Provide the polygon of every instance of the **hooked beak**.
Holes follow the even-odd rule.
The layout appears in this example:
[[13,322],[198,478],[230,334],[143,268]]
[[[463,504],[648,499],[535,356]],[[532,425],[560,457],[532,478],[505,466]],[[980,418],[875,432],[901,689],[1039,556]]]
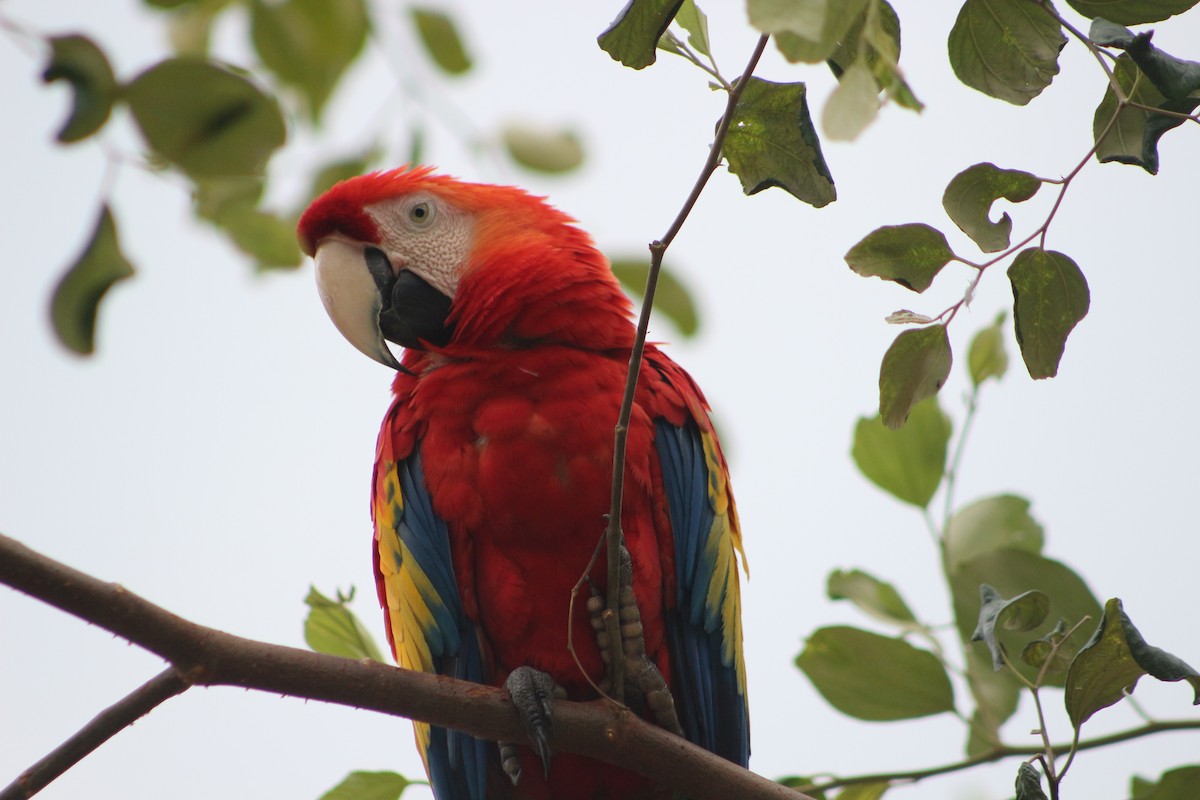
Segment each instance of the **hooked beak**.
[[316,277],[319,295],[328,314],[340,333],[358,350],[381,364],[399,370],[401,366],[386,344],[380,325],[380,313],[383,308],[383,296],[373,269],[368,269],[364,259],[365,250],[362,245],[338,239],[326,239],[319,244],[315,253]]

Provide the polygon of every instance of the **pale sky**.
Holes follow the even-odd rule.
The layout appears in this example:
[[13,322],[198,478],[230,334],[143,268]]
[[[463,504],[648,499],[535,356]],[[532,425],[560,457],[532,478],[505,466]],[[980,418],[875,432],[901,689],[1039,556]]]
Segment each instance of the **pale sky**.
[[[389,371],[354,352],[324,316],[310,270],[259,277],[217,234],[192,222],[183,180],[123,167],[112,197],[124,248],[140,274],[113,291],[101,310],[97,356],[83,361],[58,346],[46,321],[51,288],[91,231],[103,182],[104,152],[93,142],[62,149],[50,144],[66,110],[66,89],[39,85],[42,62],[5,35],[0,51],[7,119],[0,176],[5,266],[0,272],[0,532],[196,622],[264,640],[301,647],[306,590],[359,587],[358,614],[383,641],[370,567],[369,478],[377,428],[388,402]],[[962,757],[963,725],[949,714],[909,723],[858,723],[829,708],[791,661],[818,626],[849,623],[886,632],[847,605],[825,599],[825,577],[833,568],[861,568],[895,583],[922,620],[951,622],[935,551],[919,513],[885,496],[857,473],[848,455],[855,418],[875,412],[878,361],[897,330],[882,319],[899,307],[933,315],[962,295],[968,269],[950,266],[925,296],[851,273],[841,255],[875,226],[923,220],[942,229],[965,255],[973,251],[940,210],[941,192],[954,173],[983,160],[1049,177],[1069,172],[1090,147],[1091,115],[1104,87],[1094,61],[1072,40],[1052,88],[1021,110],[959,85],[944,59],[952,12],[901,1],[907,77],[928,108],[920,115],[890,107],[857,143],[824,145],[840,200],[818,212],[776,189],[745,199],[735,178],[719,170],[668,256],[700,300],[702,335],[668,350],[705,388],[726,439],[751,572],[743,597],[755,771],[770,777],[810,772],[856,773],[939,765]],[[1046,554],[1074,566],[1100,600],[1118,595],[1149,642],[1200,664],[1200,638],[1189,603],[1200,544],[1194,510],[1200,430],[1195,420],[1194,306],[1200,283],[1194,234],[1200,141],[1192,124],[1164,137],[1159,177],[1128,166],[1090,164],[1071,187],[1047,242],[1078,262],[1091,284],[1092,310],[1071,335],[1058,379],[1030,381],[1008,330],[1010,374],[987,387],[961,472],[959,503],[1003,491],[1028,495],[1047,535]],[[465,179],[522,183],[576,217],[608,253],[637,253],[666,230],[698,172],[725,96],[710,92],[698,70],[668,55],[640,74],[616,65],[593,42],[623,3],[450,4],[479,66],[463,80],[434,78],[414,54],[395,58],[486,132],[513,118],[578,127],[589,151],[585,169],[570,179],[541,178],[470,155],[453,129],[431,122],[426,159]],[[422,775],[407,721],[230,689],[193,689],[118,736],[42,793],[47,800],[106,798],[317,797],[355,768]],[[159,659],[22,595],[0,589],[0,785],[163,667]],[[288,173],[364,144],[363,128],[395,116],[394,158],[404,159],[406,120],[425,113],[393,91],[394,75],[375,50],[352,74],[353,87],[331,111],[333,142],[314,145],[307,135],[275,161],[281,199],[295,186]],[[100,4],[8,0],[0,13],[39,32],[87,32],[103,44],[126,80],[166,52],[159,25],[133,0]],[[1188,732],[1080,755],[1063,787],[1068,797],[1124,800],[1132,771],[1151,777],[1196,757],[1200,734]],[[953,322],[950,336],[959,358],[941,404],[961,424],[968,339],[1013,302],[1002,269],[985,274],[972,307]],[[1010,794],[1016,761],[891,791],[888,798],[993,799]],[[737,3],[710,19],[717,59],[729,77],[739,72],[755,40]],[[1154,716],[1197,719],[1189,687],[1143,680],[1136,694]],[[758,74],[776,80],[807,80],[815,117],[835,83],[823,67],[791,67],[772,54]],[[1155,44],[1182,57],[1196,57],[1200,17],[1162,23]],[[1013,212],[1017,233],[1039,225],[1055,196],[1049,187]],[[1128,707],[1101,711],[1084,730],[1087,738],[1140,723]],[[1029,701],[1004,730],[1011,743],[1034,743]],[[1054,741],[1070,739],[1060,693],[1048,692]],[[383,38],[401,52],[413,45],[389,5]],[[133,140],[124,116],[105,140],[126,151]],[[231,18],[218,41],[236,44],[238,20]],[[677,340],[677,331],[660,321],[651,338]],[[955,684],[960,708],[970,710],[965,686]]]

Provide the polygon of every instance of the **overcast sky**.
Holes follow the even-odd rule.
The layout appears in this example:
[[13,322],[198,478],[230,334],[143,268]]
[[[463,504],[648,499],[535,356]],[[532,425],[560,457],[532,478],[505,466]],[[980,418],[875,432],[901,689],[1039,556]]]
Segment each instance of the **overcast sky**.
[[[104,154],[94,142],[63,150],[50,144],[66,110],[66,90],[40,86],[41,60],[8,35],[0,39],[6,118],[0,173],[4,266],[0,271],[0,530],[40,551],[133,591],[191,620],[262,640],[301,646],[306,590],[359,587],[358,612],[383,641],[370,567],[369,478],[377,427],[388,402],[389,372],[347,346],[324,316],[310,269],[260,277],[217,235],[193,222],[183,181],[122,168],[112,197],[125,250],[140,274],[113,291],[101,310],[97,356],[83,361],[57,346],[46,320],[51,288],[91,231],[103,182]],[[735,178],[719,170],[668,257],[697,295],[704,323],[700,337],[669,348],[708,393],[726,440],[752,574],[743,596],[753,729],[752,769],[770,777],[818,771],[850,773],[936,765],[961,757],[962,724],[948,714],[912,723],[860,724],[829,708],[792,663],[806,635],[822,624],[873,624],[823,592],[830,569],[859,567],[894,582],[923,620],[950,622],[937,559],[920,515],[868,484],[848,458],[854,419],[875,412],[878,360],[897,331],[882,318],[901,307],[933,315],[962,295],[967,268],[949,267],[926,296],[852,274],[841,255],[874,226],[924,220],[948,231],[953,245],[971,252],[939,207],[946,181],[980,160],[1049,177],[1066,174],[1086,152],[1103,78],[1078,42],[1068,43],[1055,84],[1023,110],[990,99],[956,83],[944,58],[952,4],[901,3],[907,77],[928,108],[920,116],[890,107],[856,144],[825,144],[840,200],[818,212],[776,189],[745,199]],[[1075,566],[1100,599],[1118,595],[1148,641],[1200,664],[1193,596],[1198,541],[1195,309],[1200,283],[1195,237],[1200,138],[1192,124],[1165,136],[1159,177],[1128,166],[1090,164],[1071,187],[1047,242],[1079,263],[1091,284],[1092,310],[1070,337],[1058,379],[1034,382],[1025,374],[1009,329],[1010,375],[987,388],[961,471],[961,502],[1004,491],[1027,495],[1047,533],[1046,554]],[[426,138],[428,161],[466,179],[522,183],[578,218],[607,252],[639,253],[666,229],[696,176],[723,102],[696,70],[669,55],[639,74],[616,65],[593,42],[622,3],[451,4],[479,66],[469,77],[447,83],[407,56],[417,80],[489,131],[510,118],[578,127],[589,152],[585,168],[571,179],[538,178],[469,154],[456,132],[434,121]],[[43,792],[47,800],[89,798],[317,797],[354,768],[422,773],[406,721],[229,689],[194,690],[156,710]],[[0,784],[5,783],[94,715],[163,668],[158,658],[14,592],[0,589]],[[91,4],[8,0],[0,13],[42,32],[86,31],[104,45],[126,79],[165,53],[160,24],[132,0]],[[352,88],[331,110],[333,144],[307,141],[276,160],[280,177],[363,144],[364,126],[423,115],[393,90],[395,75],[375,50],[352,74]],[[1069,797],[1124,800],[1131,771],[1152,777],[1200,752],[1200,733],[1183,733],[1080,756],[1065,786]],[[896,798],[1001,798],[1011,791],[1015,762],[893,791]],[[951,327],[956,352],[1013,299],[1001,269],[985,274],[973,305]],[[726,74],[737,74],[754,44],[738,3],[711,19],[715,52]],[[1159,717],[1197,719],[1188,686],[1141,684],[1137,696]],[[794,68],[769,55],[760,74],[776,80],[807,80],[815,115],[834,84],[824,68]],[[1161,24],[1156,44],[1183,57],[1199,57],[1200,16]],[[1055,195],[1049,189],[1014,211],[1018,233],[1040,224]],[[1101,712],[1084,730],[1090,736],[1139,724],[1125,708]],[[943,406],[962,423],[965,357],[943,393]],[[413,46],[389,3],[383,40],[399,54]],[[1028,703],[1004,731],[1011,743],[1033,743]],[[1054,741],[1070,738],[1058,693],[1050,692]],[[106,141],[129,150],[129,121],[120,118]],[[239,20],[231,18],[218,41],[237,43]],[[651,338],[680,338],[660,321]]]

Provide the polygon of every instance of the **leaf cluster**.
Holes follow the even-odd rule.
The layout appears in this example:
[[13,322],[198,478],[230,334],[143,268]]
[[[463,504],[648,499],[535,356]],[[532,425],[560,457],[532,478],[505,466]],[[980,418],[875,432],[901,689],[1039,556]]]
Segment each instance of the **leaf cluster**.
[[[895,324],[934,324],[920,332],[902,332],[884,356],[879,379],[881,413],[889,427],[902,426],[914,404],[939,391],[952,357],[946,327],[968,302],[987,268],[1011,258],[1007,272],[1013,296],[1013,326],[1029,376],[1038,379],[1057,376],[1068,336],[1089,311],[1090,293],[1085,274],[1069,255],[1045,247],[1048,229],[1072,180],[1091,158],[1141,166],[1152,174],[1158,171],[1157,142],[1164,133],[1184,123],[1200,102],[1200,65],[1162,52],[1151,43],[1152,31],[1136,34],[1121,25],[1096,16],[1086,37],[1069,23],[1050,4],[1008,0],[967,0],[961,7],[947,44],[951,66],[962,82],[986,94],[1022,106],[1047,88],[1059,70],[1058,57],[1070,32],[1092,51],[1104,69],[1106,90],[1093,115],[1094,142],[1088,154],[1064,180],[1052,180],[982,162],[959,172],[946,187],[942,203],[950,219],[985,254],[999,254],[977,263],[953,251],[942,231],[920,222],[876,228],[848,251],[844,260],[857,274],[889,280],[917,293],[925,292],[945,265],[957,260],[976,271],[964,298],[934,317],[905,310],[888,317]],[[993,222],[991,210],[1000,199],[1015,204],[1030,200],[1044,184],[1058,184],[1058,197],[1045,221],[1011,247],[1013,220],[1006,211]],[[1109,4],[1074,2],[1069,5],[1089,17],[1101,10],[1127,24],[1155,21],[1190,8],[1194,3],[1121,2]],[[1126,51],[1114,60],[1104,47]]]
[[[1003,724],[1016,713],[1022,692],[1028,692],[1041,718],[1043,749],[1035,760],[1022,765],[1017,778],[1018,797],[1042,797],[1040,777],[1045,773],[1055,797],[1085,724],[1095,713],[1122,700],[1145,674],[1164,681],[1187,681],[1200,692],[1200,675],[1181,659],[1145,642],[1116,597],[1101,606],[1084,580],[1068,565],[1045,554],[1045,532],[1026,498],[1010,494],[983,497],[955,510],[953,500],[956,467],[982,387],[1006,374],[1007,358],[1000,333],[1003,314],[972,339],[967,366],[971,383],[967,421],[952,449],[952,423],[934,395],[913,403],[905,426],[889,426],[884,415],[860,419],[855,427],[852,458],[864,476],[896,499],[922,511],[936,542],[958,637],[957,647],[944,641],[940,625],[916,615],[894,584],[861,569],[833,570],[826,583],[829,599],[846,600],[893,632],[891,636],[843,625],[820,628],[812,634],[795,662],[827,702],[845,714],[868,721],[914,718],[951,712],[963,720],[967,758],[1017,750],[1002,737]],[[1040,693],[1046,688],[1060,688],[1072,738],[1065,765],[1057,766]],[[931,508],[939,494],[945,499],[946,516],[936,525]],[[943,336],[941,325],[906,333],[913,335]],[[953,676],[959,675],[967,697],[957,698]],[[816,787],[842,785],[835,779]],[[814,783],[796,784],[808,792]]]
[[[262,270],[291,269],[303,263],[294,233],[297,217],[312,199],[338,181],[366,172],[394,155],[384,143],[394,138],[390,133],[366,131],[371,141],[312,168],[305,191],[286,210],[268,205],[271,159],[286,145],[291,128],[303,127],[319,137],[330,103],[352,69],[382,35],[369,0],[148,0],[168,28],[174,52],[127,79],[117,76],[106,51],[93,39],[81,33],[44,37],[49,55],[42,79],[71,88],[71,107],[55,139],[68,146],[103,137],[115,113],[126,112],[133,118],[147,169],[179,173],[191,188],[196,218],[213,226]],[[98,305],[109,287],[135,270],[119,245],[117,214],[107,196],[102,203],[103,236],[94,236],[67,270],[56,292],[51,315],[58,338],[70,350],[84,355],[93,352]],[[480,142],[525,170],[558,176],[577,170],[584,160],[584,145],[577,131],[512,121]],[[405,13],[413,35],[436,76],[445,81],[462,80],[476,64],[455,20],[442,10],[413,5]],[[249,67],[234,65],[212,50],[212,32],[220,20],[237,8],[247,13],[247,45],[259,62]],[[671,308],[683,308],[683,317],[668,316],[689,334],[697,326],[691,299],[682,283],[676,282]],[[424,144],[423,122],[416,118],[408,133],[407,162],[420,162]],[[131,159],[114,157],[115,149],[109,146],[110,171]],[[418,91],[422,81],[403,79],[404,91]]]

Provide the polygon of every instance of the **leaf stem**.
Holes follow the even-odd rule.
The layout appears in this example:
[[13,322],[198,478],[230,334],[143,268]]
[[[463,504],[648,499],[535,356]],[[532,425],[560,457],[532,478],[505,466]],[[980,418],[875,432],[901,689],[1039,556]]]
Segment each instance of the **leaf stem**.
[[672,32],[668,31],[665,35],[671,37],[672,44],[677,50],[667,50],[680,56],[702,70],[718,82],[725,91],[732,91],[733,87],[718,71],[713,57],[709,55],[710,66],[704,63],[686,43]]
[[967,440],[975,418],[978,407],[979,386],[973,385],[966,399],[966,411],[961,431],[956,442],[945,476],[946,486],[944,500],[943,517],[939,542],[942,546],[944,559],[945,543],[953,510],[953,504],[961,464]]

